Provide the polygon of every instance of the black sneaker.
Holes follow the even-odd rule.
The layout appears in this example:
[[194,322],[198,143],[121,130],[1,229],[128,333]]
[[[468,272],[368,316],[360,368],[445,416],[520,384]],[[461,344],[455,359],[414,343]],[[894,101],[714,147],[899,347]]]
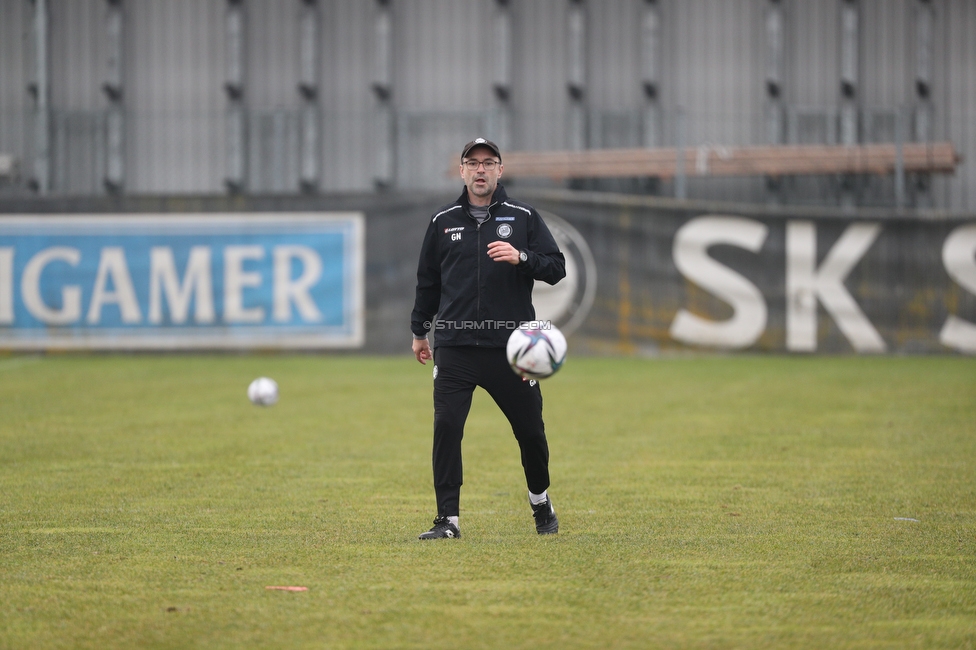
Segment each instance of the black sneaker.
[[460,538],[461,535],[458,527],[443,516],[437,516],[433,522],[434,526],[428,531],[419,535],[420,540],[455,538]]
[[537,533],[541,535],[546,534],[553,534],[558,532],[559,524],[558,520],[550,499],[547,497],[546,501],[538,505],[530,504],[532,508],[535,520]]

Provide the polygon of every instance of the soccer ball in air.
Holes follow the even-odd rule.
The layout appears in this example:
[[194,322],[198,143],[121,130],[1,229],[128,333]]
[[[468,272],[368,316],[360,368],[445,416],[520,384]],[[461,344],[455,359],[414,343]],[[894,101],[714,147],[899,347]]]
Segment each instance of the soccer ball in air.
[[270,406],[275,404],[278,400],[278,385],[274,380],[266,377],[259,377],[251,382],[248,388],[247,394],[249,399],[253,404],[261,406]]
[[562,365],[567,355],[567,345],[564,335],[554,326],[550,325],[548,329],[516,329],[511,333],[506,350],[507,358],[513,370],[522,377],[528,379],[542,379],[552,376]]

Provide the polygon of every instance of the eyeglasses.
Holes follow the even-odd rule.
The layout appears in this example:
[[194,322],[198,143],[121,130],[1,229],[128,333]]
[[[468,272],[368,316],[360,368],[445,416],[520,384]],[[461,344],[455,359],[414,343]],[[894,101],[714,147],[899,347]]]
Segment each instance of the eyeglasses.
[[493,171],[500,161],[490,159],[482,161],[474,160],[467,160],[463,161],[463,165],[470,171],[476,171],[483,164],[485,171]]

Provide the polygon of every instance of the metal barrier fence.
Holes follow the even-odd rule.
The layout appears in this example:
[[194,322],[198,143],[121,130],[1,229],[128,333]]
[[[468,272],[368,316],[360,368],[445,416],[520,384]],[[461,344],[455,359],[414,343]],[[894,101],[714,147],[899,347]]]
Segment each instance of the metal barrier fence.
[[[232,137],[231,116],[226,110],[128,110],[114,115],[108,110],[49,110],[45,157],[40,155],[35,137],[38,115],[30,111],[0,110],[0,154],[18,162],[18,176],[0,173],[0,196],[15,194],[28,196],[43,184],[41,194],[100,196],[111,194],[216,194],[230,189],[247,195],[354,192],[376,189],[446,191],[457,183],[452,168],[459,144],[483,134],[496,140],[505,151],[570,151],[572,143],[567,110],[463,110],[315,111],[309,120],[301,106],[242,109],[240,133]],[[705,177],[688,168],[678,179],[632,177],[589,179],[570,184],[539,178],[532,182],[539,187],[568,187],[641,193],[667,197],[796,205],[880,207],[911,206],[972,211],[971,141],[952,142],[963,159],[953,174],[926,173],[850,175],[832,173],[724,178]],[[642,110],[589,109],[584,114],[584,150],[672,146],[690,152],[768,142],[763,135],[764,117],[710,109],[657,111],[653,127]],[[838,111],[830,108],[798,107],[785,113],[783,144],[838,144]],[[907,144],[910,116],[893,109],[865,107],[858,115],[859,143]],[[112,143],[111,116],[120,120],[121,142]],[[960,116],[961,121],[976,121],[970,112]]]

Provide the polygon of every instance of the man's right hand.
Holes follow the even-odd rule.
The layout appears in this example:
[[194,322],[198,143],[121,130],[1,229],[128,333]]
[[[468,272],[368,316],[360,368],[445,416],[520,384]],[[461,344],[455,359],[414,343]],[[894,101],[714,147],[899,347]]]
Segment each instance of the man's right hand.
[[412,349],[417,361],[426,366],[426,360],[434,358],[433,357],[428,338],[422,339],[414,339],[412,343]]

